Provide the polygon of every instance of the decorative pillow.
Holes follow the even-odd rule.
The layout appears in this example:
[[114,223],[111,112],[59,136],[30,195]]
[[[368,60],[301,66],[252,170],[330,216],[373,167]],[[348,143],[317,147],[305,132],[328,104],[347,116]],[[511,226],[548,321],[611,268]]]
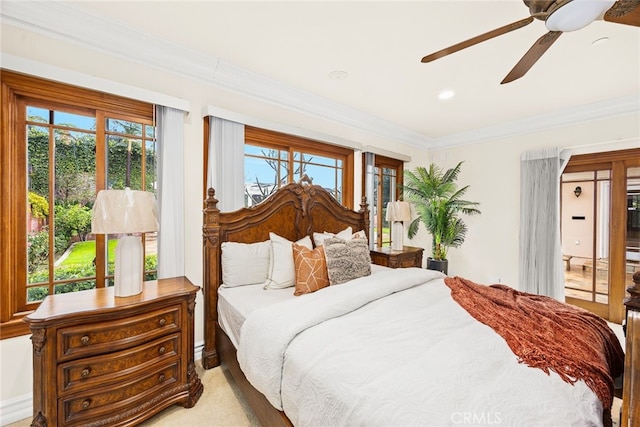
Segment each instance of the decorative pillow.
[[[223,286],[230,287],[265,283],[269,274],[270,261],[271,243],[268,239],[267,241],[249,244],[233,242],[223,242],[221,245],[221,262]],[[246,268],[250,262],[252,268]]]
[[364,230],[360,230],[359,232],[353,233],[351,237],[352,239],[359,238],[367,240],[367,238],[366,234]]
[[304,294],[314,292],[322,288],[329,286],[329,280],[327,270],[324,248],[320,246],[315,249],[309,249],[304,246],[295,243],[292,245],[295,269],[295,290],[294,295],[298,296]]
[[[295,269],[293,257],[292,242],[285,238],[274,233],[270,232],[271,252],[271,256],[268,276],[264,289],[280,289],[295,286]],[[306,247],[312,250],[312,242],[310,236],[306,236],[295,243]]]
[[335,237],[331,237],[324,241],[324,245],[327,263],[327,269],[330,285],[340,284],[360,277],[371,275],[371,260],[367,239],[355,238],[350,240],[346,240]]
[[352,238],[352,227],[349,226],[345,229],[341,231],[336,234],[328,232],[321,233],[313,232],[313,240],[316,247],[321,246],[326,239],[330,237],[337,237],[346,240]]

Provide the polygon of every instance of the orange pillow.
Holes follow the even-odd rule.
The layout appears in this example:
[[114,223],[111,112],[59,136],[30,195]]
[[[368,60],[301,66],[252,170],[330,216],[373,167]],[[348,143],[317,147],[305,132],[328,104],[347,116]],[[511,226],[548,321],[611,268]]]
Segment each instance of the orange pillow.
[[293,242],[293,246],[292,244],[295,269],[295,290],[294,295],[298,296],[304,294],[314,292],[322,288],[329,286],[329,281],[324,250],[323,246],[319,246],[313,250]]

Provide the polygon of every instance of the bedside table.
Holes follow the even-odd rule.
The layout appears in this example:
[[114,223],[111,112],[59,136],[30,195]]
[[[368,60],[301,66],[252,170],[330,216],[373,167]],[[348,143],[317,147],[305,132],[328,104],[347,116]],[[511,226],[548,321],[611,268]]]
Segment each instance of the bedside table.
[[184,277],[145,282],[142,294],[115,298],[113,287],[47,296],[36,311],[25,317],[32,333],[33,355],[33,426],[135,425],[173,404],[181,404],[187,408],[194,406],[202,394],[203,386],[195,371],[194,356],[194,313],[196,293],[200,289]]
[[394,250],[389,247],[376,248],[370,251],[371,261],[376,264],[393,268],[422,267],[423,248],[404,246],[402,250]]

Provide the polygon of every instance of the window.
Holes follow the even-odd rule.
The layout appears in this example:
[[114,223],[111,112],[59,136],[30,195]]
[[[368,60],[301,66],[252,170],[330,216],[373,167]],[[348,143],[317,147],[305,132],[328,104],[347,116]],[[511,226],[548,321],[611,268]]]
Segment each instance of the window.
[[293,182],[298,182],[304,174],[313,180],[313,184],[322,186],[327,190],[341,203],[349,208],[353,207],[353,150],[262,129],[245,126],[245,206],[251,206],[259,203],[283,185]]
[[[387,203],[401,199],[401,187],[403,183],[403,161],[379,155],[375,155],[374,164],[374,200],[369,202],[371,211],[371,220],[374,228],[372,240],[374,241],[377,247],[390,246],[391,240],[390,224],[386,219],[386,211]],[[363,194],[366,194],[364,182],[365,182],[364,169],[363,167]],[[363,165],[365,164],[364,155],[363,156]]]
[[[2,192],[7,195],[0,206],[3,221],[0,245],[3,255],[0,283],[3,299],[1,306],[2,338],[27,333],[27,328],[20,319],[35,308],[48,295],[112,285],[115,246],[118,242],[118,235],[91,235],[91,209],[98,191],[105,188],[120,189],[127,187],[137,190],[155,191],[156,178],[156,150],[153,105],[17,74],[2,70],[2,122],[3,134],[0,152],[2,159]],[[155,279],[156,264],[155,233],[148,233],[142,236],[145,247],[146,279]]]

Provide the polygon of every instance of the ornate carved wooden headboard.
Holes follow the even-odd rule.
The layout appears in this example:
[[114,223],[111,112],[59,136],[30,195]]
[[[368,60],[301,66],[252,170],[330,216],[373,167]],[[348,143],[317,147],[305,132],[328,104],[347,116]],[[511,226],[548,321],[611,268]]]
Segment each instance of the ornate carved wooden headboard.
[[368,237],[369,227],[369,210],[364,197],[358,211],[353,211],[341,205],[322,186],[312,185],[308,180],[300,183],[292,183],[282,187],[258,205],[231,212],[219,212],[214,189],[210,188],[205,201],[203,231],[203,291],[204,295],[205,341],[203,352],[203,366],[207,369],[219,365],[215,339],[217,318],[217,291],[222,279],[221,262],[221,243],[227,241],[250,243],[269,240],[269,232],[273,232],[292,241],[298,240],[306,235],[312,236],[313,232],[330,232],[337,233],[350,225],[354,231],[365,230]]

